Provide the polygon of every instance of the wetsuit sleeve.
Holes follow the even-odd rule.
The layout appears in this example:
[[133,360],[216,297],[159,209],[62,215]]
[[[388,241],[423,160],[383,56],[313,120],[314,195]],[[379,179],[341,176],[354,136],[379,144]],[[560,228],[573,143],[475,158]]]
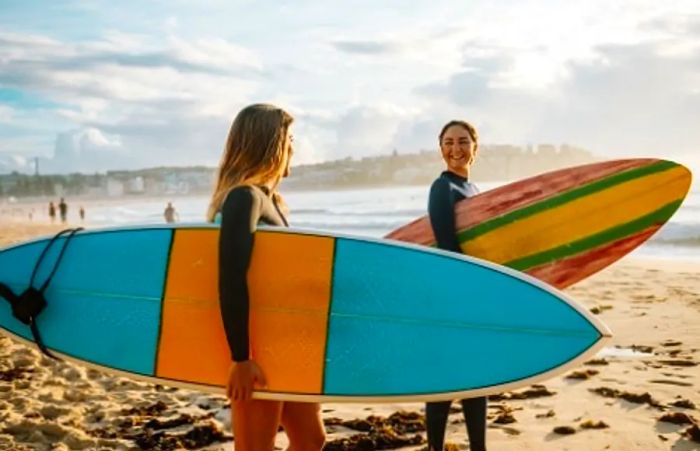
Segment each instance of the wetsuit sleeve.
[[430,221],[437,243],[438,248],[445,250],[462,253],[456,233],[455,222],[454,204],[448,180],[438,178],[431,186],[428,205],[428,210]]
[[228,195],[222,207],[221,214],[222,218],[221,222],[219,246],[219,291],[221,315],[233,361],[244,361],[249,359],[249,299],[247,279],[247,273],[253,248],[254,236],[258,221],[261,215],[262,200],[248,187],[234,188]]

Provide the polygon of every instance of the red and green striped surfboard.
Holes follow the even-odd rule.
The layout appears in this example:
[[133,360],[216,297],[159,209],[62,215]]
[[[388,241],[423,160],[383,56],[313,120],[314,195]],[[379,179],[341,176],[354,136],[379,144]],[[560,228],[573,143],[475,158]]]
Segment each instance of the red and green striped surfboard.
[[[525,272],[558,288],[565,288],[605,268],[645,242],[674,214],[687,194],[691,183],[691,173],[686,167],[671,161],[655,159],[626,159],[596,163],[559,170],[509,184],[462,201],[456,205],[456,222],[460,243],[465,254],[507,266]],[[427,215],[392,232],[386,238],[434,246],[435,240]]]

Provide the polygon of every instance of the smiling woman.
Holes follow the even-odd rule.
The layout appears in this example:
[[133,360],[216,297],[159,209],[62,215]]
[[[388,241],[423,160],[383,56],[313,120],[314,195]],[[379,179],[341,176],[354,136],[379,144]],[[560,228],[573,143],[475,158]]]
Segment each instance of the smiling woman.
[[453,120],[446,124],[443,128],[439,136],[440,149],[444,160],[447,165],[448,171],[468,179],[471,165],[473,163],[478,147],[478,134],[475,128],[470,124],[464,121]]
[[[439,143],[442,156],[447,168],[433,183],[431,187],[428,207],[431,225],[437,241],[438,248],[462,254],[456,231],[454,204],[479,192],[478,188],[469,181],[470,170],[478,150],[478,134],[475,127],[466,121],[453,120],[444,125],[439,135]],[[462,407],[470,443],[470,449],[476,451],[485,450],[486,420],[486,396],[461,400]],[[445,430],[451,402],[446,401],[426,403],[426,424],[429,450],[443,450]]]

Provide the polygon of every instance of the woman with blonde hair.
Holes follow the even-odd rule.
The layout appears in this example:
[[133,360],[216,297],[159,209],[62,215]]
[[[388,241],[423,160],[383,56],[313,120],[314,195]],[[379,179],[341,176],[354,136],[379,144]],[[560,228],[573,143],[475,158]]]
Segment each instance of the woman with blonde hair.
[[219,293],[222,318],[232,357],[227,386],[227,395],[231,402],[235,449],[239,451],[270,451],[274,449],[275,436],[281,423],[289,439],[289,451],[321,451],[325,441],[325,433],[320,414],[320,405],[316,403],[287,402],[252,399],[252,393],[255,388],[265,388],[265,375],[250,353],[249,334],[249,307],[247,273],[258,223],[281,226],[288,225],[277,189],[280,180],[289,174],[290,161],[293,151],[290,129],[293,119],[291,115],[276,106],[265,104],[253,104],[241,110],[233,121],[218,170],[217,181],[207,215],[208,221],[221,223],[219,247]]

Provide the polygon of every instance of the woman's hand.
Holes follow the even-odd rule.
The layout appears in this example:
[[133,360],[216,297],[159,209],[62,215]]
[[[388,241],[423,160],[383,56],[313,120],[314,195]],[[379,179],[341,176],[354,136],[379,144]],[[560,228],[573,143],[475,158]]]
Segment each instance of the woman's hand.
[[266,388],[266,381],[262,371],[258,365],[252,360],[237,362],[233,361],[230,367],[226,393],[227,397],[232,401],[245,401],[250,399],[254,387]]

